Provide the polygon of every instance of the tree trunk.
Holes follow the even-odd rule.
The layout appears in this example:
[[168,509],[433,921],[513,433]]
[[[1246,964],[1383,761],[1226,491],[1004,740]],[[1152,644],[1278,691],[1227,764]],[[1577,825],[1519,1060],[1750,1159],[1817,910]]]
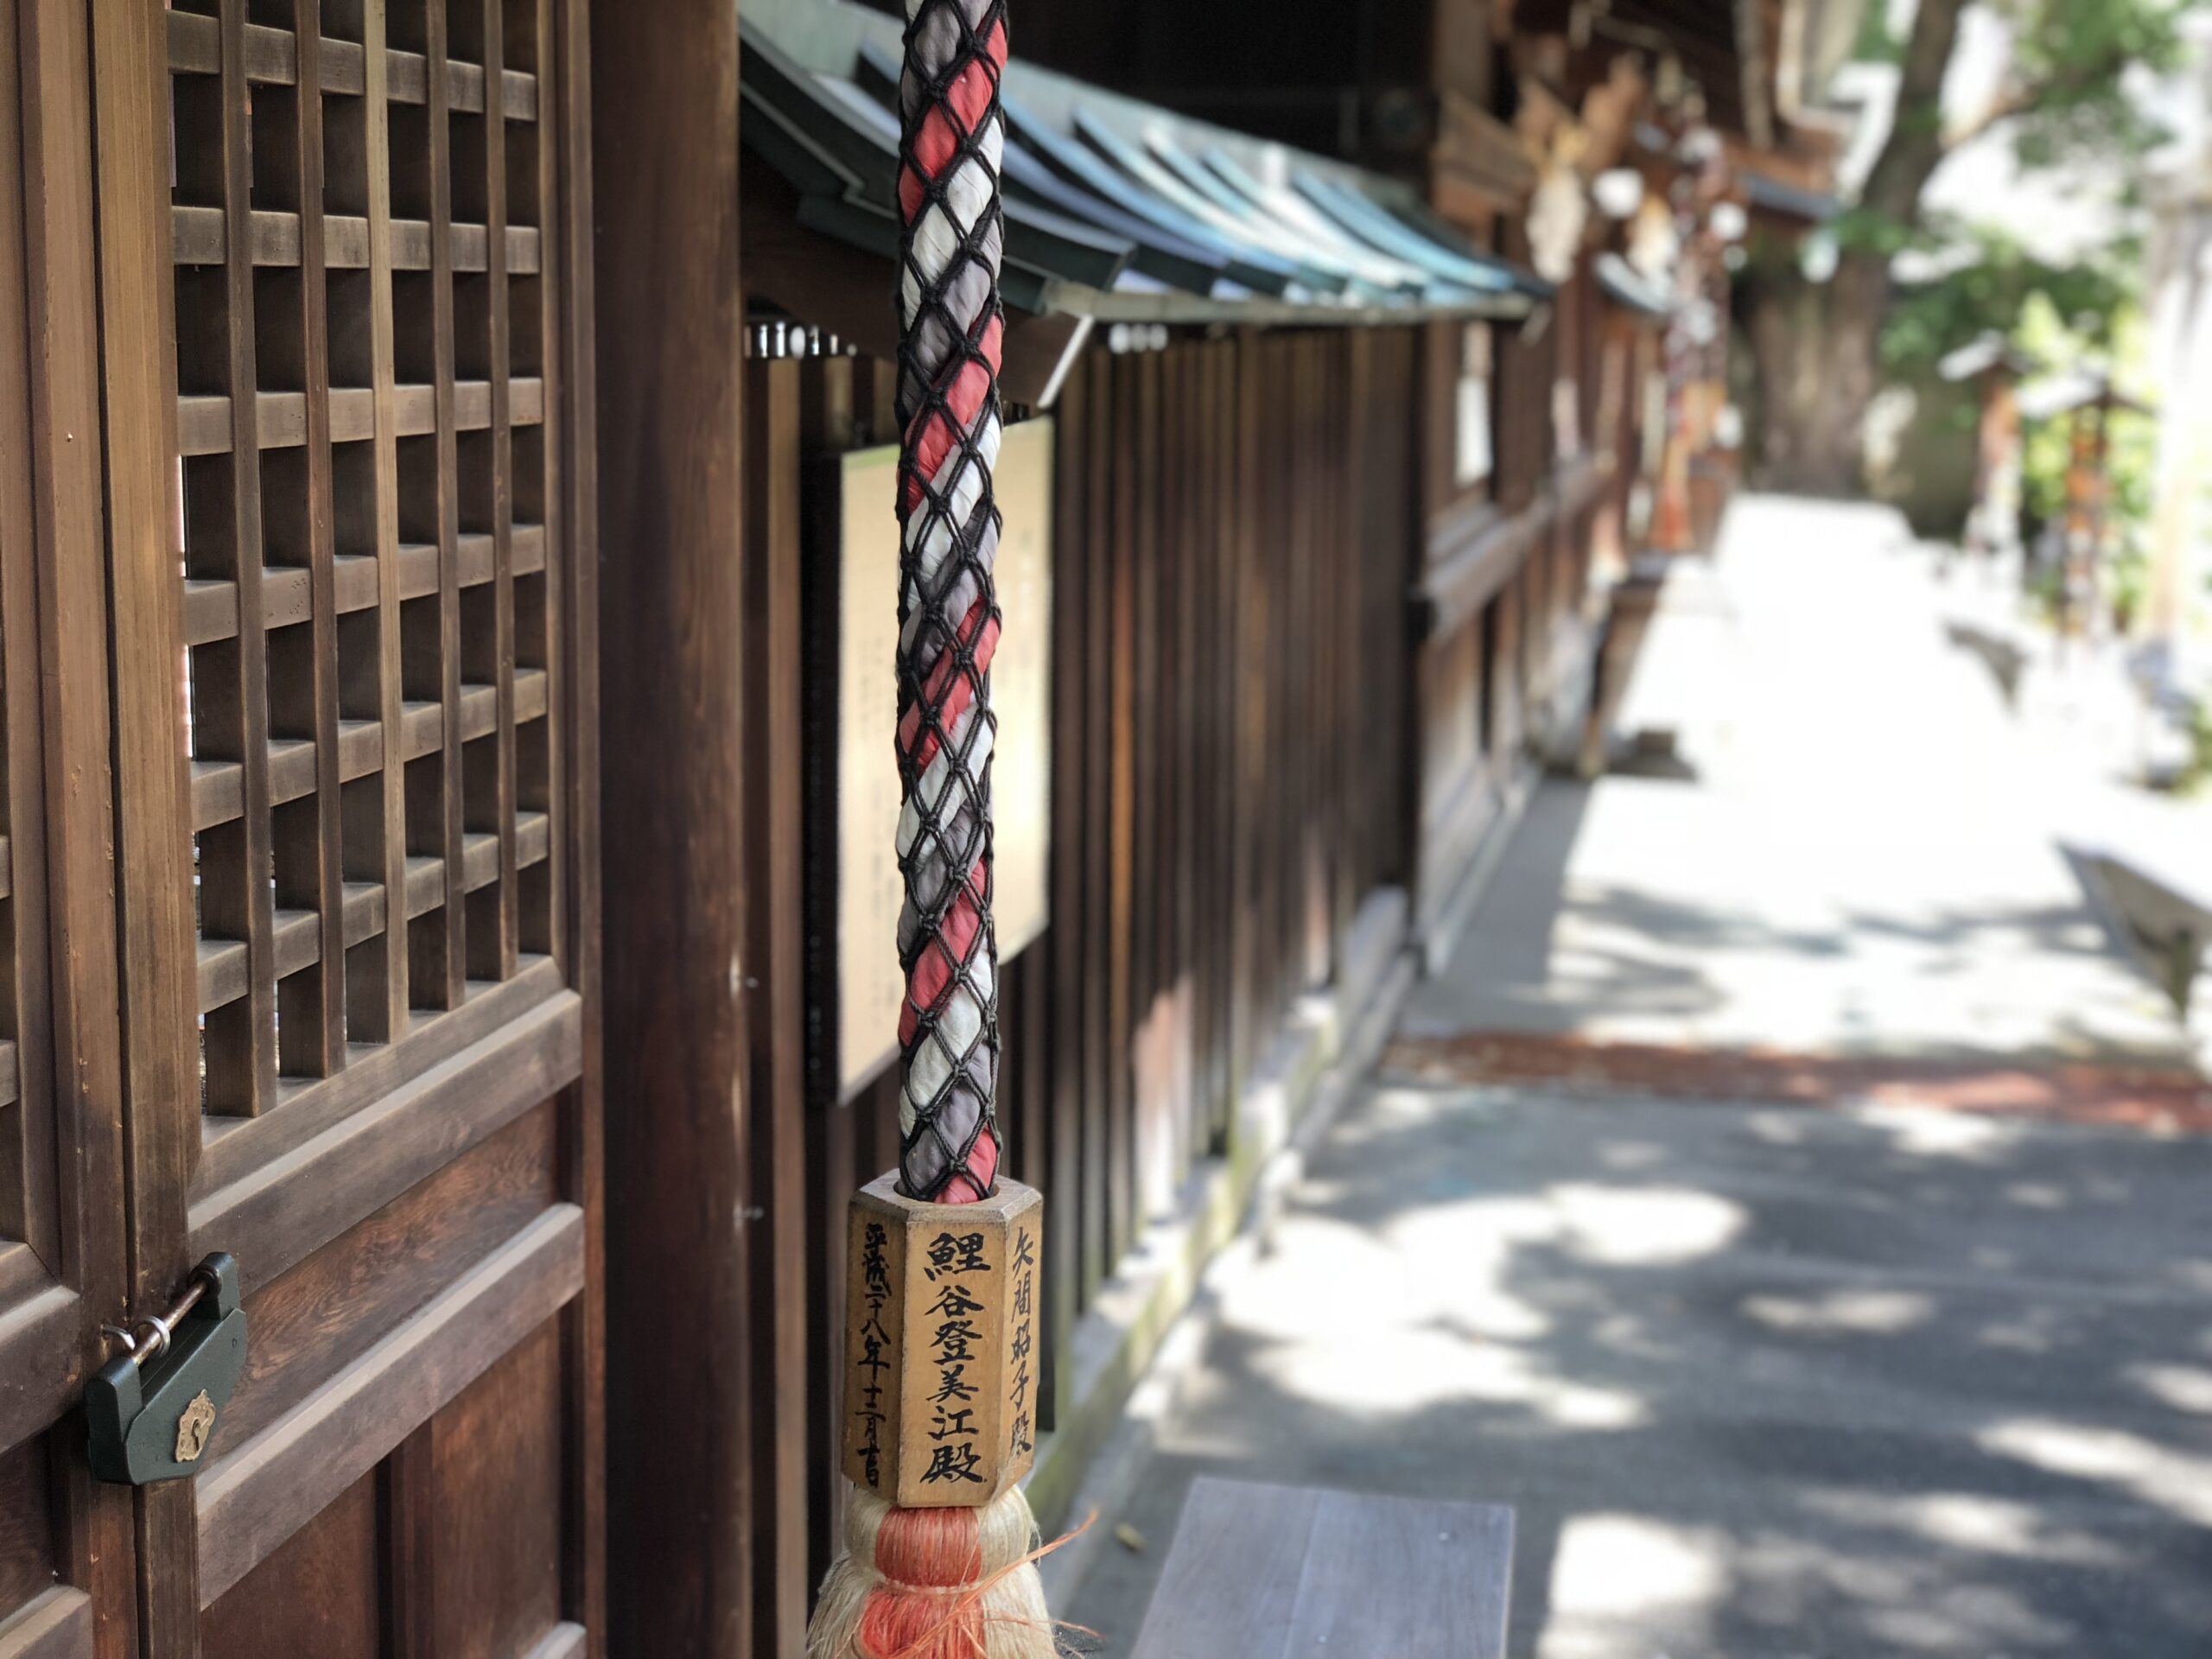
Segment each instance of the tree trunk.
[[1897,245],[1919,222],[1921,194],[1945,153],[1942,121],[1942,87],[1956,44],[1960,17],[1969,0],[1921,0],[1904,57],[1893,127],[1861,194],[1864,224],[1846,237],[1834,274],[1822,284],[1806,280],[1793,260],[1769,266],[1746,283],[1745,302],[1757,362],[1759,478],[1767,487],[1827,495],[1856,493],[1864,485],[1863,427],[1878,385],[1879,339],[1891,292],[1890,266]]
[[1875,391],[1879,328],[1887,296],[1886,271],[1878,262],[1871,270],[1840,269],[1827,283],[1814,283],[1792,269],[1764,276],[1746,289],[1745,301],[1754,359],[1757,396],[1755,474],[1763,487],[1820,496],[1853,495],[1863,487],[1862,429]]

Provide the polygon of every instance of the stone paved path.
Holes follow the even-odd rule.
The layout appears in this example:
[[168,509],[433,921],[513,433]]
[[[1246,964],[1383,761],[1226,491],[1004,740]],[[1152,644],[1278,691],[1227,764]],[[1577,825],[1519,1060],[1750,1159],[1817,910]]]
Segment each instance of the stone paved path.
[[1736,518],[1722,571],[1662,627],[1631,711],[1680,728],[1691,781],[1614,780],[1540,797],[1450,972],[1421,989],[1406,1028],[1414,1045],[1484,1031],[1694,1056],[1716,1045],[1802,1057],[1833,1085],[1811,1106],[1610,1077],[1466,1084],[1410,1068],[1382,1079],[1325,1138],[1265,1247],[1243,1239],[1218,1262],[1135,1424],[1149,1448],[1116,1514],[1148,1547],[1109,1546],[1061,1611],[1126,1653],[1194,1471],[1514,1503],[1520,1517],[1513,1650],[1519,1659],[2205,1658],[2212,1637],[2212,1136],[1980,1111],[1862,1080],[1987,1074],[2123,1075],[2186,1089],[2177,1026],[2087,912],[2060,844],[2085,785],[2042,767],[1986,683],[1942,646],[1926,578],[1873,513],[1753,501]]

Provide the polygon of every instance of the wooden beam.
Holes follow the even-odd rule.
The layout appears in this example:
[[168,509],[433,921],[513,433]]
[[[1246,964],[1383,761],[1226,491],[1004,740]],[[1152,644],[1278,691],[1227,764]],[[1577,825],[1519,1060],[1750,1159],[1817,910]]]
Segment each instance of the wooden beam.
[[606,554],[600,598],[601,767],[608,811],[601,823],[605,1074],[612,1082],[606,1144],[608,1513],[625,1517],[609,1537],[609,1651],[734,1659],[748,1651],[753,1600],[751,1348],[762,1336],[748,1306],[746,985],[741,650],[744,627],[737,10],[725,0],[665,0],[647,26],[626,7],[593,8],[590,43],[594,181],[599,524]]

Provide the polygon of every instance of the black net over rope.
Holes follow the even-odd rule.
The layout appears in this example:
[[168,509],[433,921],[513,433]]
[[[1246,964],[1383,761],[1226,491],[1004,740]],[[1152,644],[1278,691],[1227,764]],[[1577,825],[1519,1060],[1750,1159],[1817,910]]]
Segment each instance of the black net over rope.
[[1002,242],[1000,79],[1006,59],[1005,0],[910,0],[901,92],[899,464],[900,563],[898,760],[903,795],[897,849],[906,893],[897,940],[906,986],[901,1023],[901,1185],[909,1197],[943,1202],[974,1202],[992,1192],[1003,1150],[994,1104],[1000,1051],[996,950],[992,918],[990,768],[995,723],[989,704],[989,664],[1001,631],[992,570],[1001,527],[991,482],[1001,432],[997,380],[1003,327],[998,285]]

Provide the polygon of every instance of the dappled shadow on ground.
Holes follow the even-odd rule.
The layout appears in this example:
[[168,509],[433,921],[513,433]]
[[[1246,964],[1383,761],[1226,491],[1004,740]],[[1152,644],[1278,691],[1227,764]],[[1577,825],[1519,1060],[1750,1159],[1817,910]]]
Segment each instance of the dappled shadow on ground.
[[2201,1659],[2212,1624],[2212,1219],[2202,1202],[2212,1144],[1885,1109],[1838,1115],[1612,1100],[1601,1109],[1532,1092],[1381,1090],[1327,1138],[1281,1225],[1272,1255],[1232,1262],[1217,1279],[1205,1357],[1167,1421],[1130,1517],[1158,1544],[1143,1557],[1116,1552],[1073,1611],[1126,1644],[1193,1471],[1513,1503],[1520,1518],[1513,1651],[1522,1659],[1834,1659],[1904,1654]]
[[[2090,1060],[2174,1065],[2183,1054],[2178,1027],[2088,902],[2071,889],[2059,851],[2013,856],[1990,891],[1948,892],[1942,882],[1890,879],[1927,854],[1909,841],[1792,847],[1784,836],[1656,806],[1647,785],[1553,785],[1536,796],[1469,927],[1455,969],[1421,986],[1407,1014],[1405,1031],[1422,1039],[1502,1030],[1637,1040],[2018,1064]],[[1963,883],[1980,873],[1953,852]]]

